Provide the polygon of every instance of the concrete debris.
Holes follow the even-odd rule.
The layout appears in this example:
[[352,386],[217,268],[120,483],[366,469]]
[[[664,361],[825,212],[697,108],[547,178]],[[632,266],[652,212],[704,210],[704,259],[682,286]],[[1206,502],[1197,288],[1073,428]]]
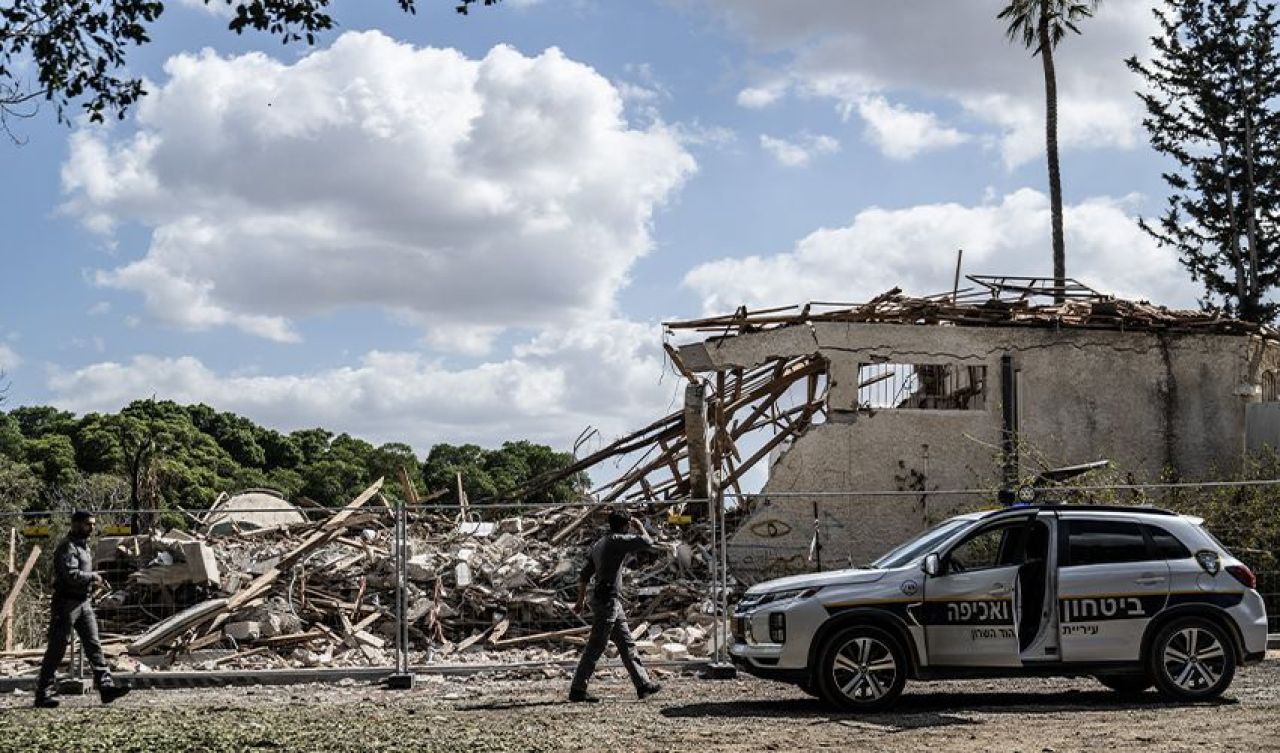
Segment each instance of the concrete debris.
[[[152,535],[103,540],[98,549],[99,565],[118,566],[111,580],[112,592],[99,600],[104,632],[126,636],[130,656],[121,660],[155,669],[333,667],[390,664],[394,657],[396,628],[393,520],[388,512],[355,514],[351,506],[306,527],[213,536]],[[496,521],[485,536],[463,532],[452,515],[411,515],[408,528],[407,614],[411,656],[424,657],[429,645],[435,661],[455,663],[571,659],[590,631],[586,619],[570,610],[587,547],[602,533],[603,511],[584,520],[581,508],[544,510]],[[654,511],[648,524],[656,540],[679,545],[679,556],[637,560],[630,569],[623,588],[641,654],[654,659],[682,659],[707,656],[711,605],[707,598],[707,550],[699,532],[670,524],[666,515]],[[139,623],[139,611],[152,616],[146,624]],[[38,655],[20,659],[32,668]]]

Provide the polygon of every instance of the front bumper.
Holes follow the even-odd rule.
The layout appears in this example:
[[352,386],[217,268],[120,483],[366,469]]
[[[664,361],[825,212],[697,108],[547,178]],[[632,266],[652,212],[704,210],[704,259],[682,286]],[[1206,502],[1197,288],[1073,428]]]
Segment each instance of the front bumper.
[[808,683],[810,673],[804,668],[781,668],[769,664],[769,659],[765,657],[753,657],[746,654],[747,650],[754,654],[759,647],[749,647],[744,644],[736,644],[730,648],[730,657],[733,664],[748,674],[763,679],[797,685],[804,685]]

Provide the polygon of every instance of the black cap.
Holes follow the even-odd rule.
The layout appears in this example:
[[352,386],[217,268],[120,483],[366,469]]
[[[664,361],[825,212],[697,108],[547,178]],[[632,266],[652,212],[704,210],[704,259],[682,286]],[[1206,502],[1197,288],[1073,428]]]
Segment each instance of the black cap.
[[92,512],[85,510],[77,510],[72,513],[71,518],[72,522],[81,522],[89,520],[95,517]]

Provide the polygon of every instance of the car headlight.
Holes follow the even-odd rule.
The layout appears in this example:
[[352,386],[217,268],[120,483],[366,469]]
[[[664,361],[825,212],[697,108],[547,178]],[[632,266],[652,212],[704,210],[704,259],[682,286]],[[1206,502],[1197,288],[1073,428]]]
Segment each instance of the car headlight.
[[785,601],[796,599],[807,599],[818,593],[822,587],[807,587],[809,588],[792,589],[768,593],[761,595],[759,600],[755,605],[760,605]]

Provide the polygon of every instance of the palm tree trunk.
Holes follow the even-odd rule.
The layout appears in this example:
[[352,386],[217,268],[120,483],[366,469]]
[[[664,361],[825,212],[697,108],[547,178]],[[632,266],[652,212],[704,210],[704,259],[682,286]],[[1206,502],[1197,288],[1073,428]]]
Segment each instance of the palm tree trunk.
[[1049,33],[1049,2],[1042,2],[1039,24],[1039,51],[1043,66],[1046,97],[1046,147],[1050,190],[1053,258],[1053,272],[1055,288],[1054,300],[1058,303],[1065,301],[1065,249],[1063,223],[1063,208],[1057,132],[1057,105],[1056,76]]

